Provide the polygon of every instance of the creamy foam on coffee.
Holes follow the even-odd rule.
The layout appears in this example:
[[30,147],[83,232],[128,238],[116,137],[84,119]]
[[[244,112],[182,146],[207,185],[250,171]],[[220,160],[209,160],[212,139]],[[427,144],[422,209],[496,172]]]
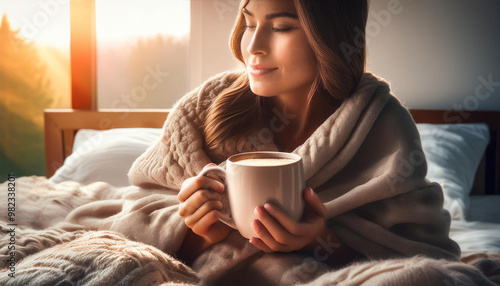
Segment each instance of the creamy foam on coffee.
[[252,158],[248,159],[243,159],[236,162],[237,164],[247,166],[278,166],[290,164],[296,162],[296,160],[287,158]]

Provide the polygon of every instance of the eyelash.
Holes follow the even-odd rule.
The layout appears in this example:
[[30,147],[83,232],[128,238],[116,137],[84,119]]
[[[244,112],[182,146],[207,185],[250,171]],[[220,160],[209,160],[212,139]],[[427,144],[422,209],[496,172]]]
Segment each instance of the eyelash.
[[[272,28],[273,33],[274,32],[281,33],[285,33],[290,31],[293,30],[293,27],[287,27],[285,28]],[[255,26],[246,25],[245,27],[247,30],[254,29],[257,27]]]
[[274,28],[272,29],[274,32],[283,33],[290,31],[294,28],[291,27],[288,27],[284,28]]

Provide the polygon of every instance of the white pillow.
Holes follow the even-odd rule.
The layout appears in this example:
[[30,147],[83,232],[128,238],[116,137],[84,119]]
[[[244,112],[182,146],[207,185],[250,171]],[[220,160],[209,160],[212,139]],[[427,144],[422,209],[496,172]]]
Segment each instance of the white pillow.
[[55,182],[70,181],[75,181],[87,184],[98,181],[102,181],[118,187],[129,185],[127,174],[131,166],[135,159],[145,152],[147,148],[158,140],[161,135],[161,128],[117,128],[108,130],[99,130],[83,129],[78,131],[75,137],[73,148],[73,153],[65,159],[63,166],[57,170],[50,180]]
[[427,177],[430,181],[441,183],[443,190],[445,199],[444,206],[450,213],[453,219],[465,220],[465,214],[469,208],[470,200],[469,195],[473,185],[476,172],[489,141],[489,130],[487,125],[479,123],[477,124],[417,124],[428,165],[428,170]]

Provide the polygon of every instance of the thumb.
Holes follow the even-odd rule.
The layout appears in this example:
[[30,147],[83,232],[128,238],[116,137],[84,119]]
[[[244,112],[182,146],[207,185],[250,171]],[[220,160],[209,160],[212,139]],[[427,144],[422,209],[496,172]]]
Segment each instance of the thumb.
[[210,163],[206,165],[202,168],[205,169],[209,167],[218,166],[214,163]]

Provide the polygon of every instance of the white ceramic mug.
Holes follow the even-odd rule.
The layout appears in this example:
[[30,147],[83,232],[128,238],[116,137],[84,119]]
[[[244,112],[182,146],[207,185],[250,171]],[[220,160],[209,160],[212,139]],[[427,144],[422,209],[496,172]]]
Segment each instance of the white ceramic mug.
[[254,209],[258,206],[271,202],[279,206],[289,215],[297,221],[301,218],[304,207],[303,191],[305,187],[303,166],[301,157],[295,154],[280,152],[251,152],[234,155],[226,160],[226,170],[216,166],[205,168],[200,175],[208,176],[212,173],[225,178],[232,218],[225,214],[220,220],[233,228],[237,229],[245,238],[257,237],[250,224],[257,218],[254,214]]

